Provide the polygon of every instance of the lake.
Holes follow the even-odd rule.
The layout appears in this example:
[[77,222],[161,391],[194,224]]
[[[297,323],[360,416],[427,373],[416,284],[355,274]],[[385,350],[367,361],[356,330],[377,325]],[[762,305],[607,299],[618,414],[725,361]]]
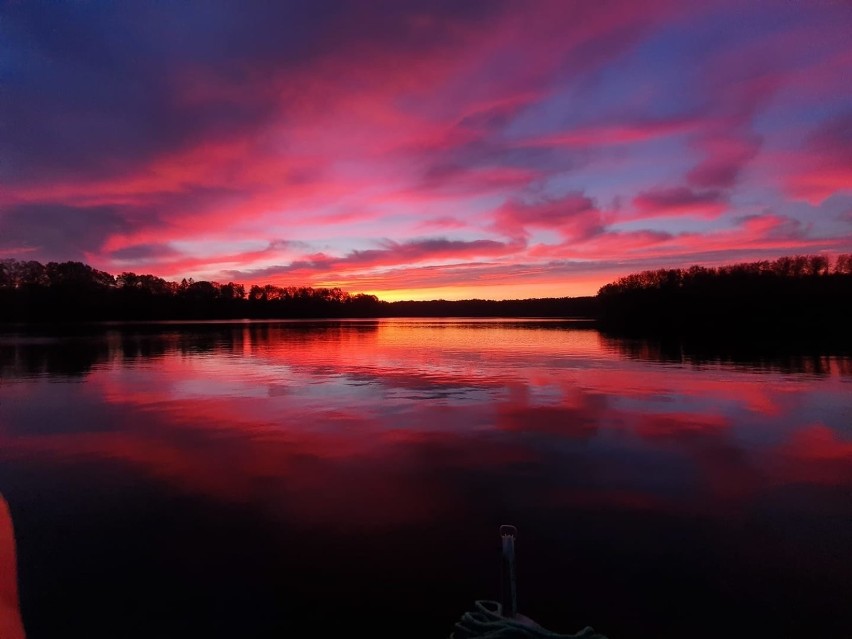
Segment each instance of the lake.
[[569,633],[590,625],[614,639],[716,638],[720,636],[852,637],[852,358],[828,352],[792,352],[781,346],[739,356],[728,350],[694,356],[677,345],[609,337],[581,322],[522,320],[408,320],[109,325],[55,333],[0,333],[0,490],[9,503],[16,531],[22,613],[29,637],[282,637],[298,627],[343,636],[445,637],[474,600],[499,597],[500,524],[517,525],[519,610],[552,630]]

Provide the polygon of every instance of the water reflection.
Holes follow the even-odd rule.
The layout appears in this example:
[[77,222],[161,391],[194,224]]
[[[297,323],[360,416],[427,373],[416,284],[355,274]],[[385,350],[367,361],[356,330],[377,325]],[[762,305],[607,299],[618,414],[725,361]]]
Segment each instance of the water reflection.
[[[25,620],[46,636],[55,629],[38,608],[57,610],[60,588],[75,581],[66,554],[88,553],[92,575],[74,597],[103,597],[111,603],[99,629],[128,616],[129,604],[111,593],[116,582],[138,596],[140,572],[158,581],[154,602],[176,626],[209,617],[225,594],[235,598],[225,621],[205,629],[216,637],[235,626],[250,637],[290,628],[296,607],[319,611],[329,597],[339,597],[356,627],[371,627],[362,616],[423,615],[422,636],[443,636],[473,598],[492,596],[496,581],[486,545],[500,522],[512,520],[526,536],[522,609],[552,628],[574,629],[588,623],[615,637],[711,637],[735,620],[759,634],[818,627],[827,632],[852,629],[847,608],[852,474],[849,360],[838,355],[819,355],[820,367],[769,365],[699,365],[655,355],[655,348],[552,322],[444,322],[432,320],[147,327],[67,337],[2,337],[2,385],[0,389],[0,486],[21,514],[22,592]],[[48,546],[62,555],[53,573],[37,560]],[[227,580],[198,567],[215,555]],[[238,595],[246,581],[252,582],[253,602]],[[84,525],[75,519],[78,510],[91,514]],[[126,557],[131,549],[150,563]],[[189,541],[188,530],[206,541]]]
[[610,349],[625,357],[670,364],[697,365],[726,365],[753,371],[768,371],[819,376],[829,375],[833,366],[838,368],[841,375],[852,376],[852,348],[849,343],[834,339],[829,343],[792,337],[786,341],[762,341],[758,339],[738,340],[727,335],[722,339],[710,337],[687,337],[666,339],[654,338],[631,338],[615,335],[604,335],[601,340],[605,348]]
[[628,358],[675,365],[733,365],[753,372],[763,370],[793,374],[828,375],[835,366],[841,375],[852,376],[852,348],[835,340],[829,345],[792,339],[783,343],[754,341],[677,339],[631,338],[597,332],[589,322],[550,320],[320,320],[276,322],[158,323],[139,325],[95,325],[75,329],[73,334],[51,330],[0,333],[0,373],[7,378],[41,376],[83,376],[100,365],[156,359],[168,353],[186,355],[210,353],[235,355],[283,353],[296,349],[311,350],[321,347],[349,350],[355,356],[372,346],[412,346],[412,335],[424,343],[466,350],[469,357],[489,357],[494,348],[510,354],[520,346],[544,356],[558,354],[568,335],[573,355],[583,352],[604,358]]

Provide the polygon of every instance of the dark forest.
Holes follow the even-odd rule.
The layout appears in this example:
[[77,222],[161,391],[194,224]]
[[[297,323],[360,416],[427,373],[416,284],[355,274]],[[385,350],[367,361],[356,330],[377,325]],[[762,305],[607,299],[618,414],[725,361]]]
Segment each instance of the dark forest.
[[799,328],[846,333],[852,317],[852,255],[844,254],[836,257],[833,264],[824,256],[797,256],[711,268],[692,266],[688,268],[648,271],[630,275],[602,287],[598,293],[596,315],[602,326],[610,330],[640,334],[726,331],[737,330],[796,338],[790,331]]
[[414,301],[385,302],[372,295],[351,294],[338,288],[316,288],[300,286],[244,285],[185,279],[180,282],[126,272],[115,276],[79,262],[0,261],[0,322],[38,324],[89,321],[417,317],[581,317],[595,319],[607,330],[638,333],[728,329],[734,326],[765,331],[775,331],[807,326],[837,331],[848,325],[852,314],[852,255],[844,254],[831,261],[825,256],[797,256],[717,267],[692,266],[688,268],[653,270],[629,275],[602,287],[595,297],[508,300]]

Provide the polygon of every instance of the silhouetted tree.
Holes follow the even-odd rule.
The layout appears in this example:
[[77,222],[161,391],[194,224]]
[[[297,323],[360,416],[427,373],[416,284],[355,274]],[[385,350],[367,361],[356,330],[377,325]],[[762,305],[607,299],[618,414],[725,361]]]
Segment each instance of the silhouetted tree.
[[223,300],[241,300],[245,298],[245,286],[231,282],[220,287],[220,295]]
[[79,262],[42,263],[7,259],[0,261],[0,322],[125,319],[133,320],[172,319],[436,316],[551,317],[598,317],[604,326],[643,331],[691,330],[718,330],[737,325],[774,331],[805,327],[845,327],[852,318],[852,254],[838,255],[833,264],[824,256],[797,256],[716,267],[693,266],[682,269],[656,269],[628,275],[602,287],[596,297],[511,300],[409,301],[387,303],[372,295],[351,294],[339,288],[253,285],[248,290],[241,284],[182,279],[178,284],[154,276],[123,272],[116,277]]
[[833,270],[827,257],[820,255],[783,257],[772,261],[734,264],[712,268],[693,266],[686,269],[647,271],[623,277],[599,289],[600,318],[606,326],[623,330],[662,332],[676,330],[729,330],[733,327],[755,329],[774,332],[806,327],[818,327],[839,331],[849,320],[852,301],[852,263],[846,255],[837,256]]
[[833,273],[840,275],[852,275],[852,254],[840,254],[836,259]]

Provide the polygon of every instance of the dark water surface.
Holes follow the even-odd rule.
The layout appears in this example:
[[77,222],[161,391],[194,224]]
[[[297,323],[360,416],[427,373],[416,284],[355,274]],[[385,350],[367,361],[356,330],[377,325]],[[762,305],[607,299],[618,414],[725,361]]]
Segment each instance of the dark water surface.
[[645,342],[613,339],[574,324],[541,321],[385,320],[381,321],[114,326],[67,336],[0,334],[0,489],[9,502],[17,533],[21,605],[29,637],[262,637],[351,635],[364,628],[373,636],[444,637],[471,602],[499,594],[499,524],[518,525],[520,610],[556,631],[573,632],[588,624],[616,639],[741,637],[852,636],[852,359],[828,354],[692,360]]

